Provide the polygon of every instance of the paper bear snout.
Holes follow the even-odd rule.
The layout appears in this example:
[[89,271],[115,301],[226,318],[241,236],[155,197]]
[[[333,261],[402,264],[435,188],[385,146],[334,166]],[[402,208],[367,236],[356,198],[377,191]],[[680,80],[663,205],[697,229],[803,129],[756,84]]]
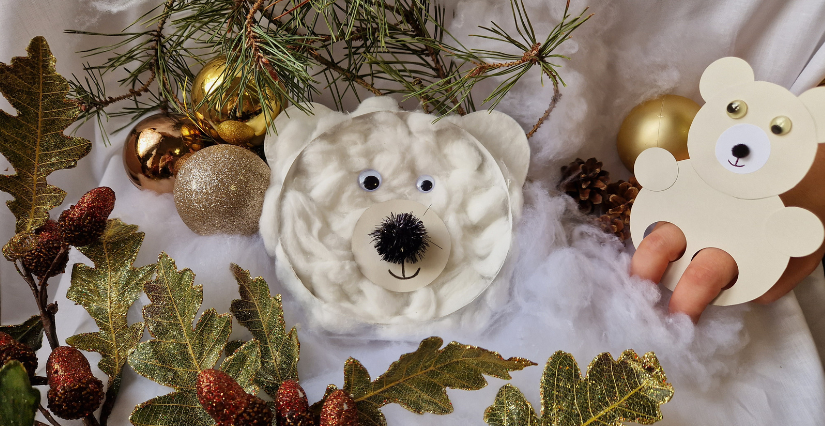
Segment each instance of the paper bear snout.
[[725,169],[738,174],[744,174],[756,172],[766,164],[771,154],[771,143],[766,133],[760,127],[750,124],[744,123],[732,126],[722,133],[717,140],[715,149],[717,160]]
[[434,210],[420,203],[413,201],[396,199],[372,205],[362,213],[353,231],[352,250],[355,261],[362,274],[372,282],[388,290],[399,292],[409,292],[428,286],[439,276],[446,266],[452,248],[450,234],[444,222]]

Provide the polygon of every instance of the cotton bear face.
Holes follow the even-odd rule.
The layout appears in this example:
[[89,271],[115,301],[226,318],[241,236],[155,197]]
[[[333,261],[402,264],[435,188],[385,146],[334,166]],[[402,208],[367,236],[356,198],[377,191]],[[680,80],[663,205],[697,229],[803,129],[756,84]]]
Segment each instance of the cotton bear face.
[[[350,116],[313,104],[314,115],[307,115],[294,108],[286,112],[293,117],[277,119],[279,135],[267,139],[267,157],[274,174],[261,219],[261,231],[269,252],[277,257],[280,281],[313,309],[347,315],[366,322],[389,323],[437,318],[455,311],[470,303],[496,279],[509,253],[513,237],[513,224],[521,209],[521,188],[529,159],[529,149],[520,126],[504,114],[478,113],[463,117],[448,117],[433,124],[435,117],[427,114],[401,111],[390,98],[374,98],[366,101]],[[420,259],[399,265],[384,261],[369,235],[382,225],[382,220],[410,212],[427,228],[429,243]],[[426,262],[441,263],[436,270]]]
[[707,184],[720,191],[741,199],[757,199],[784,193],[801,181],[813,162],[818,145],[817,127],[811,112],[821,100],[813,92],[797,97],[781,86],[762,81],[754,81],[753,69],[744,61],[737,58],[725,58],[714,63],[705,71],[700,82],[700,91],[706,102],[694,119],[689,132],[688,147],[691,161],[696,171]]

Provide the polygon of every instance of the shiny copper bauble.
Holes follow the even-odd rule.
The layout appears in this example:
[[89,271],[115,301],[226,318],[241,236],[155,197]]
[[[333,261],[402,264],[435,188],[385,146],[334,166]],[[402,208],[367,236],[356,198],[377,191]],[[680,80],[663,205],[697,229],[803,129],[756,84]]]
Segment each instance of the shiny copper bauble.
[[127,174],[134,185],[141,189],[146,189],[161,193],[171,193],[174,188],[175,177],[183,162],[190,156],[204,146],[204,141],[198,128],[186,116],[170,114],[157,114],[146,118],[136,124],[129,134],[123,150],[123,161]]
[[673,154],[677,161],[683,160],[688,158],[687,142],[688,132],[693,119],[700,108],[698,104],[690,99],[681,96],[671,95],[666,95],[643,102],[632,109],[621,125],[617,140],[617,147],[620,158],[624,165],[632,172],[634,167],[635,160],[641,152],[650,147],[658,147],[666,149]]
[[[267,94],[269,113],[264,114],[259,95],[254,89],[247,87],[239,97],[241,78],[239,70],[222,94],[218,92],[219,88],[227,78],[226,58],[222,56],[217,56],[205,64],[203,68],[194,79],[191,96],[192,105],[195,110],[194,115],[203,129],[216,139],[235,145],[247,147],[262,145],[269,124],[280,112],[283,106],[276,94]],[[217,96],[221,98],[216,100],[211,98]]]

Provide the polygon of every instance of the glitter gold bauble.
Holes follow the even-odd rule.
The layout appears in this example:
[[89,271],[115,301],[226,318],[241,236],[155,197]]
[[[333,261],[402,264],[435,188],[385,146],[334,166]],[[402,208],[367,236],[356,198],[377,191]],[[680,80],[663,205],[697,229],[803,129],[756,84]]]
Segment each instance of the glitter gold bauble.
[[[219,93],[219,88],[227,78],[226,60],[224,56],[217,56],[205,64],[203,68],[194,79],[191,96],[195,116],[204,130],[213,137],[231,144],[247,147],[260,146],[263,142],[268,124],[282,111],[282,103],[275,94],[267,93],[269,113],[265,115],[257,91],[247,86],[240,94],[241,70],[237,72],[223,92]],[[218,95],[220,99],[211,99]]]
[[141,189],[147,189],[160,193],[168,193],[173,192],[175,177],[183,162],[189,156],[204,146],[203,138],[197,127],[184,115],[175,115],[157,114],[146,118],[138,123],[130,132],[123,150],[123,161],[127,174],[134,185]]
[[200,235],[221,234],[254,234],[257,230],[265,192],[269,184],[270,170],[266,163],[259,157],[246,149],[232,145],[220,144],[200,150],[188,159],[178,173],[173,194],[178,213],[183,221],[191,230]]
[[678,162],[688,158],[687,142],[688,132],[693,119],[700,108],[697,103],[685,97],[673,95],[665,95],[644,102],[633,108],[621,125],[617,140],[617,147],[620,158],[624,165],[632,172],[634,168],[635,160],[641,152],[650,147],[661,147],[672,153]]

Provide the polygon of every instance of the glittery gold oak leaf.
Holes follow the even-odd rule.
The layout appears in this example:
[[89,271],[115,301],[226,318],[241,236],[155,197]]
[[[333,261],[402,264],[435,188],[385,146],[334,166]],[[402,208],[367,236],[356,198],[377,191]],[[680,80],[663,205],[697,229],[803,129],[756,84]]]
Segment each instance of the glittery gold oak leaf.
[[384,426],[388,423],[379,408],[390,403],[396,403],[413,412],[420,414],[424,413],[447,414],[452,412],[453,408],[446,392],[447,388],[478,390],[487,385],[484,375],[510,380],[509,372],[519,370],[536,364],[526,359],[520,358],[503,359],[498,353],[481,348],[452,342],[442,349],[443,340],[438,337],[431,337],[422,341],[415,352],[402,355],[385,373],[372,381],[366,368],[358,361],[351,358],[347,360],[344,370],[344,388],[357,404],[360,426]]
[[76,120],[80,112],[76,105],[67,99],[70,84],[55,71],[55,60],[44,37],[39,36],[32,39],[27,49],[28,56],[12,58],[11,65],[0,63],[0,91],[19,114],[15,116],[0,110],[0,153],[7,158],[16,171],[15,175],[0,175],[0,190],[10,193],[15,199],[6,203],[16,218],[16,232],[34,231],[48,219],[48,211],[61,204],[66,192],[46,182],[46,177],[56,170],[75,167],[78,160],[88,154],[91,148],[91,142],[82,138],[65,136],[62,132]]
[[252,279],[249,272],[233,263],[230,268],[239,286],[240,299],[233,300],[230,309],[237,321],[251,332],[255,340],[259,342],[261,351],[261,367],[254,381],[271,397],[276,398],[278,389],[283,381],[290,379],[298,381],[297,364],[299,360],[300,345],[295,327],[287,333],[283,316],[281,295],[271,296],[266,281],[260,277]]
[[128,325],[126,316],[131,306],[138,298],[145,283],[151,279],[155,269],[154,263],[138,268],[132,267],[144,238],[144,233],[137,231],[138,226],[125,224],[118,219],[108,220],[106,229],[98,241],[77,249],[93,262],[94,268],[81,264],[75,264],[72,271],[70,287],[67,292],[67,298],[83,306],[101,331],[75,335],[65,339],[68,344],[82,350],[101,353],[102,357],[97,366],[108,376],[107,403],[103,410],[111,410],[114,399],[119,392],[122,369],[126,362],[128,353],[135,348],[143,335],[144,322]]
[[484,419],[490,426],[578,426],[591,425],[620,426],[625,422],[634,422],[642,424],[652,424],[662,419],[660,405],[666,403],[672,398],[674,391],[654,353],[650,352],[640,358],[633,350],[627,350],[615,361],[609,353],[602,353],[590,363],[586,376],[582,379],[578,365],[572,355],[561,351],[556,352],[548,361],[541,380],[542,415],[540,419],[518,388],[507,384],[499,390],[493,405],[486,409]]
[[[200,371],[214,367],[218,360],[231,332],[231,319],[229,314],[219,314],[213,309],[206,310],[192,329],[195,317],[203,301],[203,286],[194,286],[194,273],[188,269],[178,271],[173,260],[166,253],[161,253],[156,267],[157,277],[144,285],[144,290],[152,304],[143,307],[143,316],[153,339],[139,344],[128,357],[129,364],[137,373],[162,385],[174,388],[174,392],[153,399],[138,405],[129,418],[134,425],[179,426],[212,426],[214,421],[199,404],[196,391],[197,376]],[[249,393],[258,393],[258,388],[252,381],[260,366],[260,351],[258,342],[254,340],[241,346],[221,363],[221,369],[232,377]]]

